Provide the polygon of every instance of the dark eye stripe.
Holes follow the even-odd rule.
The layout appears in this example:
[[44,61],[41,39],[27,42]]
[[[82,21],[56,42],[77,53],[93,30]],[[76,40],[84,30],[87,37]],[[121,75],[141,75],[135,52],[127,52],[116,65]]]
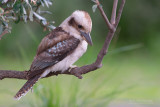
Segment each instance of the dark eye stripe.
[[81,29],[84,27],[82,25],[78,25],[78,28]]
[[74,18],[71,18],[68,23],[69,25],[73,27],[77,30],[79,31],[80,29],[84,29],[84,27],[80,24],[77,23]]

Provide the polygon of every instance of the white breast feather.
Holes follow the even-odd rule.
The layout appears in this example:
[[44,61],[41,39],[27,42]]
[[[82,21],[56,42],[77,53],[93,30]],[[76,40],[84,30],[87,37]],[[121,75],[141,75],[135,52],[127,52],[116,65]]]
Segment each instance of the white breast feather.
[[43,73],[41,77],[45,77],[47,74],[51,72],[62,71],[62,72],[66,70],[73,64],[86,52],[88,44],[85,40],[82,40],[78,46],[73,52],[74,53],[72,53],[65,58],[61,61],[53,66],[49,68]]

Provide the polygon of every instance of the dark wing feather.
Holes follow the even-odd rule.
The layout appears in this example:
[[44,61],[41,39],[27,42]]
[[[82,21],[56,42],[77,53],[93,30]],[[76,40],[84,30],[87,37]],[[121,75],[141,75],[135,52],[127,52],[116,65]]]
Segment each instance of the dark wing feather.
[[[72,36],[68,36],[64,35],[61,32],[61,35],[56,35],[57,37],[51,38],[47,37],[47,40],[51,39],[57,42],[45,44],[47,48],[42,49],[42,48],[40,47],[44,47],[43,43],[42,42],[46,40],[43,39],[42,41],[39,48],[41,48],[41,49],[38,50],[37,55],[34,59],[34,61],[32,63],[29,73],[29,78],[30,78],[38,74],[43,72],[45,68],[52,66],[62,60],[69,54],[74,51],[74,50],[78,45],[80,41]],[[63,39],[59,40],[56,38],[60,36],[61,36],[62,36]],[[57,31],[56,33],[58,34]],[[54,33],[53,31],[52,33]],[[63,37],[64,36],[66,37]]]
[[65,32],[61,27],[59,27],[55,29],[45,37],[43,38],[39,46],[37,51],[37,55],[41,53],[47,49],[53,46],[57,43],[61,41],[65,40],[70,37],[69,33]]

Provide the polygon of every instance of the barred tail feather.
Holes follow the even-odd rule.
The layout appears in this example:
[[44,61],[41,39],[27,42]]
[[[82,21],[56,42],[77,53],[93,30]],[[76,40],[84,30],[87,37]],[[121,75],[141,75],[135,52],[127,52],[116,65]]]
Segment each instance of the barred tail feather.
[[41,78],[41,75],[38,75],[28,80],[24,85],[17,93],[14,97],[14,99],[18,100],[22,97],[26,95],[31,88],[32,90],[33,85]]

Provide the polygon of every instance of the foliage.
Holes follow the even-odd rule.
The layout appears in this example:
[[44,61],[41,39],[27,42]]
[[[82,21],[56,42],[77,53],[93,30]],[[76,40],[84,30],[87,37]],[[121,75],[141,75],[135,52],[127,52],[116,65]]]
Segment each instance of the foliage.
[[84,80],[87,82],[81,82],[81,80],[77,80],[77,78],[73,77],[68,78],[62,77],[49,79],[44,81],[42,81],[35,85],[34,89],[34,93],[35,97],[33,101],[31,101],[30,106],[37,107],[91,107],[104,106],[108,106],[112,100],[116,99],[116,96],[128,91],[134,88],[134,86],[126,87],[124,89],[120,89],[120,85],[117,84],[116,86],[112,87],[112,91],[108,88],[103,86],[103,84],[109,84],[111,80],[111,77],[114,77],[115,74],[111,72],[110,77],[101,79],[104,81],[100,81],[98,77],[94,79],[96,80],[95,83],[94,83],[92,79],[94,75],[89,75],[91,76],[90,80],[88,79]]
[[48,20],[41,15],[47,14],[51,14],[51,12],[47,11],[43,11],[38,7],[43,6],[43,7],[45,6],[50,7],[48,6],[52,5],[52,1],[48,0],[13,0],[0,0],[0,35],[5,31],[11,32],[11,26],[8,25],[11,25],[11,22],[15,22],[16,24],[20,22],[21,21],[25,21],[23,22],[27,23],[27,21],[35,21],[41,24],[41,25],[47,29],[51,30],[55,28],[52,24],[55,22],[51,21],[51,22],[46,21]]

